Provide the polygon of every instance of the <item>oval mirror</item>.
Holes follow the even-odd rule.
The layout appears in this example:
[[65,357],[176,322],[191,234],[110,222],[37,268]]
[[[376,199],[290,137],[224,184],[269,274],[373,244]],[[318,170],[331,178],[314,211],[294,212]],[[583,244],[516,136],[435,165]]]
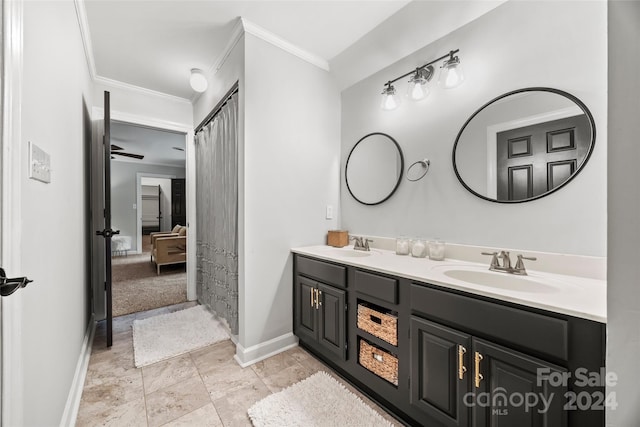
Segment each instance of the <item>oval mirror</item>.
[[516,203],[538,199],[561,188],[577,175],[589,159],[595,142],[595,125],[592,115],[584,104],[574,96],[561,90],[546,88],[526,88],[504,94],[490,101],[475,112],[465,123],[458,134],[453,149],[453,164],[456,175],[464,187],[477,196],[490,201],[505,203]]
[[345,177],[347,188],[352,196],[359,202],[366,205],[376,205],[385,201],[393,195],[400,183],[403,174],[404,160],[400,145],[391,137],[383,133],[371,133],[360,139],[351,150],[346,162],[345,171]]

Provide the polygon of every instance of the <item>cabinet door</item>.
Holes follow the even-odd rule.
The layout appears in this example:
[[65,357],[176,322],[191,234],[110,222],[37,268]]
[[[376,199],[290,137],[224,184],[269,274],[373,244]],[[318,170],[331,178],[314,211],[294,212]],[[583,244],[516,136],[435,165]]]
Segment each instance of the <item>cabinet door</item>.
[[[535,426],[558,427],[567,425],[567,414],[564,408],[566,387],[560,385],[553,387],[548,380],[550,374],[555,380],[567,373],[566,369],[515,351],[474,337],[471,358],[474,368],[472,373],[474,385],[473,416],[475,427],[493,426],[508,427],[531,427]],[[483,375],[476,388],[476,374]],[[480,359],[475,361],[476,354]]]
[[318,307],[319,315],[318,342],[325,348],[341,358],[342,360],[346,360],[346,295],[345,291],[318,283],[319,298]]
[[417,317],[411,316],[411,357],[410,406],[421,414],[429,416],[426,420],[435,419],[447,426],[467,426],[469,422],[470,408],[464,405],[463,399],[465,394],[470,388],[471,384],[470,379],[473,373],[471,367],[471,339],[469,335]]
[[315,290],[317,283],[313,281],[297,275],[296,279],[294,297],[295,298],[294,305],[295,312],[294,321],[294,331],[297,336],[302,339],[310,339],[314,341],[317,340],[317,311],[315,307]]

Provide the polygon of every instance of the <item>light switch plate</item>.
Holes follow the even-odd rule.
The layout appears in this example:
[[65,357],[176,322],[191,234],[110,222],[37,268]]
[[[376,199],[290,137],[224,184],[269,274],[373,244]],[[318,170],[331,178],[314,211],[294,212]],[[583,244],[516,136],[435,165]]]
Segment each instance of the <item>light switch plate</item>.
[[327,205],[326,208],[326,219],[333,219],[333,206],[331,205]]
[[29,178],[46,183],[51,183],[51,170],[50,155],[29,140]]

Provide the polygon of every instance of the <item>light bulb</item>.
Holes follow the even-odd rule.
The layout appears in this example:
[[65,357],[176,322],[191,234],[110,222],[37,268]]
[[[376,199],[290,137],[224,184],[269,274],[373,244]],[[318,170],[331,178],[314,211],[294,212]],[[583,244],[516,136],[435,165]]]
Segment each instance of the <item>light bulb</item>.
[[197,92],[203,92],[207,90],[208,84],[207,80],[202,70],[198,69],[191,69],[190,84],[193,90]]
[[464,80],[464,76],[461,64],[458,57],[451,56],[451,58],[444,63],[442,67],[440,75],[439,82],[443,87],[447,89],[454,88],[460,85]]
[[381,108],[387,111],[396,109],[399,105],[399,99],[396,95],[395,87],[389,83],[382,93],[382,99]]

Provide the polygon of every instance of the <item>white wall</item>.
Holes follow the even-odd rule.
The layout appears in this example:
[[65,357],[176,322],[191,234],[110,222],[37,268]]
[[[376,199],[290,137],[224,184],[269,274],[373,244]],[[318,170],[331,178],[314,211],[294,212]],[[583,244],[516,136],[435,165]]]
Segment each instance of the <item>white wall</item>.
[[[426,156],[431,160],[431,169],[424,179],[415,183],[404,181],[394,196],[381,205],[370,207],[358,204],[347,192],[341,170],[342,227],[353,233],[387,236],[406,235],[436,236],[455,243],[601,256],[606,254],[606,160],[607,138],[606,2],[507,2],[477,19],[342,92],[342,166],[353,145],[365,134],[376,131],[385,132],[395,138],[403,149],[407,165]],[[467,192],[457,180],[452,167],[451,152],[457,133],[468,117],[484,103],[505,92],[530,86],[547,86],[564,90],[580,98],[593,113],[597,130],[595,149],[589,162],[578,176],[562,190],[536,201],[511,205],[498,204],[482,200]],[[416,104],[406,100],[394,111],[382,111],[379,107],[383,83],[453,49],[458,49],[466,77],[464,84],[453,90],[434,88],[429,98]],[[399,21],[393,32],[412,32],[412,27],[402,27]],[[398,82],[396,87],[402,94],[406,87],[404,82]]]
[[336,84],[328,73],[250,34],[245,34],[246,65],[245,76],[244,205],[244,250],[240,255],[244,262],[240,312],[240,343],[245,349],[292,332],[292,257],[289,251],[291,247],[325,243],[327,230],[337,227],[337,219],[325,220],[325,207],[332,204],[338,212],[339,137],[340,109],[339,94]]
[[[340,114],[339,93],[333,80],[328,73],[252,35],[243,34],[218,72],[209,76],[210,89],[201,96],[194,106],[194,125],[200,123],[233,84],[239,80],[239,298],[240,322],[237,357],[243,363],[292,341],[292,259],[289,249],[296,246],[325,243],[327,230],[337,227],[337,216],[332,220],[324,220],[325,206],[330,203],[339,212],[339,128]],[[266,341],[275,340],[272,347],[265,346]]]
[[[25,1],[24,6],[24,60],[22,116],[22,147],[23,176],[20,184],[22,189],[22,222],[20,226],[22,236],[21,271],[14,273],[28,275],[34,282],[21,291],[23,299],[22,320],[22,370],[24,397],[23,426],[57,425],[61,419],[88,324],[89,290],[87,262],[89,256],[86,239],[87,225],[86,205],[85,152],[83,115],[91,111],[92,90],[73,1]],[[46,184],[28,179],[28,141],[32,141],[51,155],[52,183]],[[85,113],[83,98],[87,104]]]
[[640,170],[637,165],[640,156],[638,111],[640,111],[640,8],[639,2],[610,1],[608,10],[609,28],[609,106],[608,189],[608,279],[607,371],[618,373],[618,384],[607,388],[607,392],[615,392],[619,405],[617,409],[607,411],[607,426],[618,427],[637,425],[640,419],[640,389],[638,385],[640,370],[638,359],[640,352],[640,268],[637,255],[640,244],[640,192],[636,189],[640,179]]
[[[133,205],[137,203],[137,195],[136,191],[137,183],[137,173],[144,173],[175,176],[177,178],[185,178],[185,169],[166,166],[142,164],[137,164],[129,162],[123,162],[111,161],[111,169],[112,227],[121,231],[120,235],[131,236],[132,240],[132,248],[139,250],[137,238],[137,210],[133,209]],[[170,219],[170,208],[168,214]],[[171,191],[169,187],[169,195]]]

